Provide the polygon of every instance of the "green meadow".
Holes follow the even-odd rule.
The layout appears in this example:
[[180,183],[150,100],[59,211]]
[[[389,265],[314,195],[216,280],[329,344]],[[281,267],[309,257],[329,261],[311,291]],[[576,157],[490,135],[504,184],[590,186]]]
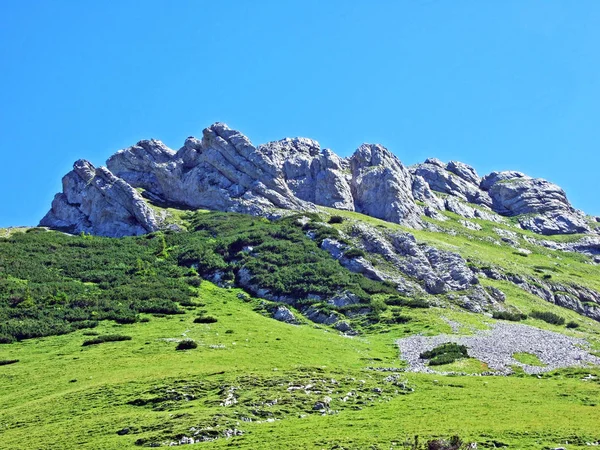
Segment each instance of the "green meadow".
[[[6,232],[0,239],[0,273],[2,308],[0,363],[0,449],[136,449],[170,445],[186,438],[203,439],[189,448],[421,449],[430,440],[459,436],[464,443],[476,442],[479,448],[540,449],[549,448],[586,449],[600,440],[600,369],[596,367],[572,368],[529,377],[520,370],[509,376],[480,376],[487,366],[471,357],[438,368],[472,375],[419,374],[407,372],[395,340],[414,334],[434,335],[453,332],[449,320],[458,324],[460,335],[488,328],[496,319],[467,312],[447,302],[428,308],[410,307],[405,298],[391,303],[387,286],[369,283],[329,263],[319,249],[284,222],[275,229],[265,220],[208,213],[190,219],[195,233],[170,234],[117,240],[26,230]],[[236,270],[245,263],[264,275],[264,282],[283,289],[307,289],[305,280],[284,269],[286,263],[321,268],[329,274],[323,278],[306,269],[312,283],[324,292],[340,286],[353,290],[378,313],[368,322],[353,318],[357,336],[346,336],[331,327],[310,322],[291,306],[300,323],[294,326],[270,318],[273,303],[253,297],[236,288],[223,288],[200,278],[204,269]],[[553,280],[600,288],[600,272],[581,255],[570,255],[530,245],[530,256],[517,256],[511,247],[490,242],[495,225],[481,221],[482,231],[461,230],[452,218],[439,226],[456,227],[456,235],[413,230],[418,240],[459,252],[474,265],[492,265],[523,274],[550,273]],[[600,355],[600,323],[544,301],[507,282],[482,279],[481,283],[503,289],[507,304],[528,316],[522,323],[589,340],[593,351]],[[353,213],[334,211],[347,219],[333,228],[347,232],[353,220],[363,220],[377,226],[403,230],[398,226]],[[579,325],[575,328],[554,324],[529,316],[534,311],[552,312]],[[259,261],[239,253],[249,239],[266,250],[267,258]],[[539,364],[534,354],[522,353],[514,357],[525,364]],[[177,351],[179,342],[192,339],[198,347]],[[200,265],[187,264],[190,255],[203,261]],[[316,233],[333,233],[315,226]],[[165,282],[172,293],[164,293]]]

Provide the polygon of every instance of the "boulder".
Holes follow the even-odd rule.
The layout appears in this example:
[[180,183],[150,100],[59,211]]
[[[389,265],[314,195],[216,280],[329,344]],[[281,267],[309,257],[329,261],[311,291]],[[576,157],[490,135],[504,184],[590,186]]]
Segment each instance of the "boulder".
[[283,306],[277,306],[274,310],[272,314],[273,318],[281,322],[290,323],[298,323],[294,315],[287,307]]

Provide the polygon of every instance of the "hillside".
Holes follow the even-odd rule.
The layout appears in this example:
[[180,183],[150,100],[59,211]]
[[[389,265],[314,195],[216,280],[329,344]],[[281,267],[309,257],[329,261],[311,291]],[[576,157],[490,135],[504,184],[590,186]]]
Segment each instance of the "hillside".
[[[545,355],[537,350],[515,354],[511,376],[468,376],[490,370],[489,364],[472,357],[430,369],[462,373],[452,377],[410,371],[407,362],[400,358],[396,340],[415,335],[470,335],[504,321],[464,309],[451,294],[403,295],[390,290],[389,283],[374,281],[346,269],[317,246],[341,231],[358,251],[359,242],[346,232],[356,225],[407,232],[402,227],[350,212],[324,211],[302,225],[297,216],[274,221],[242,215],[204,212],[172,216],[191,230],[116,239],[86,235],[72,236],[41,229],[20,230],[1,240],[3,290],[2,335],[10,334],[19,341],[0,346],[0,360],[20,360],[0,367],[3,437],[1,448],[127,448],[203,439],[196,445],[209,448],[233,445],[248,448],[384,448],[433,439],[457,435],[486,449],[502,443],[517,448],[555,447],[582,448],[597,440],[599,369],[588,366],[559,369],[534,377],[522,370],[542,366]],[[458,230],[456,234],[411,230],[421,242],[458,251],[478,274],[484,265],[544,280],[543,274],[551,274],[550,281],[597,289],[597,266],[589,264],[589,257],[526,244],[532,253],[522,257],[510,244],[489,242],[484,220],[481,231],[461,229],[459,219],[450,216],[442,225]],[[526,292],[510,281],[481,278],[481,285],[500,289],[507,295],[500,308],[528,316],[519,323],[591,343],[588,355],[600,354],[600,323]],[[359,299],[358,307],[341,307],[318,300],[285,302],[295,325],[271,318],[283,304],[256,297],[236,288],[236,270],[267,267],[255,281],[275,294],[278,283],[285,283],[280,292],[302,299],[307,289],[328,296],[329,290],[353,292]],[[549,324],[530,315],[534,311],[553,312],[578,328]],[[310,320],[310,307],[336,317],[336,322],[318,324]],[[83,342],[107,335],[127,336],[132,339],[82,346]],[[176,345],[187,338],[197,342],[197,349],[176,351]],[[301,265],[317,267],[307,288],[309,270],[293,276]],[[17,334],[25,328],[46,338],[24,339],[35,335]],[[346,322],[352,330],[336,331],[339,322]],[[386,262],[374,260],[382,272]]]
[[254,147],[247,137],[221,123],[205,129],[202,141],[191,137],[178,152],[157,141],[143,141],[110,157],[106,169],[78,160],[39,227],[0,229],[0,449],[114,449],[190,445],[200,448],[399,448],[424,449],[511,448],[520,449],[587,448],[600,442],[600,251],[599,220],[574,209],[559,186],[515,172],[497,172],[481,177],[467,164],[432,160],[407,168],[382,145],[363,144],[350,158],[341,158],[307,138],[286,139]]

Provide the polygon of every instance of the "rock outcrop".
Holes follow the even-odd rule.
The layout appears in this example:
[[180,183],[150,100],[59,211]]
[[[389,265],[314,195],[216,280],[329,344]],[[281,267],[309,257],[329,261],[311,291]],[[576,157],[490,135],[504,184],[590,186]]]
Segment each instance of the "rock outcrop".
[[143,141],[132,147],[119,151],[107,161],[108,168],[133,186],[145,189],[148,197],[152,200],[194,209],[202,208],[258,214],[263,214],[270,208],[296,209],[301,210],[310,209],[310,205],[296,197],[286,184],[281,171],[267,155],[253,146],[246,136],[218,122],[203,131],[203,139],[188,138],[178,153],[168,149],[159,141]]
[[410,173],[402,164],[398,158],[382,146],[378,145],[363,144],[353,155],[350,159],[350,164],[352,175],[352,193],[357,211],[374,217],[392,222],[403,223],[415,227],[420,227],[420,218],[424,212],[415,202],[413,195],[413,179]]
[[96,168],[86,160],[78,160],[71,171],[62,180],[63,192],[55,195],[51,209],[41,221],[40,225],[60,229],[72,233],[87,233],[104,236],[114,236],[139,235],[159,230],[159,225],[154,213],[138,193],[127,183],[114,175],[107,169],[102,167]]
[[584,216],[573,208],[567,199],[565,192],[559,186],[542,179],[535,179],[516,172],[496,172],[487,176],[482,185],[487,191],[493,202],[493,209],[500,214],[508,216],[523,216],[519,221],[523,228],[545,235],[559,234],[582,233],[590,231]]
[[348,161],[337,156],[330,149],[321,150],[320,145],[314,140],[303,138],[285,139],[258,146],[258,151],[265,154],[281,169],[285,182],[297,198],[316,204],[346,210],[354,210],[354,203],[350,187],[349,165]]
[[312,139],[288,138],[255,147],[246,136],[222,123],[215,123],[203,131],[202,139],[188,138],[181,149],[175,151],[156,140],[145,140],[119,151],[108,159],[106,168],[97,168],[78,160],[74,170],[65,177],[63,191],[55,197],[51,210],[42,221],[41,225],[77,232],[81,231],[111,236],[134,235],[157,230],[161,224],[137,191],[146,199],[156,204],[193,209],[202,208],[246,213],[270,217],[281,215],[281,210],[314,211],[316,205],[359,212],[378,218],[416,228],[432,225],[422,221],[424,216],[440,220],[447,219],[441,212],[450,211],[469,219],[504,221],[503,216],[518,216],[521,227],[542,234],[586,233],[591,231],[584,216],[570,205],[563,190],[551,183],[516,172],[494,172],[481,178],[473,168],[456,160],[445,164],[434,158],[407,169],[389,150],[378,144],[362,144],[350,158],[341,158]]
[[532,178],[522,173],[513,171],[495,172],[480,178],[473,168],[463,163],[452,161],[447,165],[436,159],[430,159],[411,168],[412,175],[423,177],[433,191],[450,195],[445,201],[445,209],[467,218],[478,217],[487,220],[499,221],[494,216],[458,202],[457,200],[482,206],[502,216],[518,216],[522,228],[544,235],[586,233],[591,231],[586,221],[584,214],[574,209],[569,202],[564,191],[556,185],[545,180]]
[[474,169],[465,164],[453,162],[445,165],[440,161],[436,159],[428,159],[423,163],[415,166],[411,168],[411,172],[415,175],[421,176],[429,185],[432,190],[457,197],[467,202],[481,205],[492,206],[492,201],[487,193],[479,188],[479,178]]

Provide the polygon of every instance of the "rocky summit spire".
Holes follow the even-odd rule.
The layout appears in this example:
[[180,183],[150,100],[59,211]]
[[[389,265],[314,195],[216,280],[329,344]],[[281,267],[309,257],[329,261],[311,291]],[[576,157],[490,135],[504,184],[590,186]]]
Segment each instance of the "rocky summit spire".
[[350,158],[341,158],[330,150],[321,148],[318,142],[307,138],[287,138],[255,147],[246,136],[222,123],[216,123],[203,130],[202,139],[190,137],[177,152],[157,140],[144,140],[111,156],[107,162],[107,168],[96,168],[87,161],[79,160],[63,179],[63,192],[56,195],[50,211],[41,221],[41,225],[77,233],[82,231],[107,236],[137,235],[160,229],[160,221],[146,201],[192,209],[202,208],[267,216],[280,215],[282,210],[312,211],[321,206],[360,212],[371,216],[417,228],[423,227],[423,216],[444,219],[440,212],[447,210],[468,218],[479,218],[501,222],[504,216],[517,216],[521,227],[542,234],[590,233],[585,215],[572,207],[562,189],[544,180],[532,178],[518,172],[494,172],[481,178],[472,167],[457,161],[446,163],[433,158],[407,169],[391,151],[378,144],[362,144]]

